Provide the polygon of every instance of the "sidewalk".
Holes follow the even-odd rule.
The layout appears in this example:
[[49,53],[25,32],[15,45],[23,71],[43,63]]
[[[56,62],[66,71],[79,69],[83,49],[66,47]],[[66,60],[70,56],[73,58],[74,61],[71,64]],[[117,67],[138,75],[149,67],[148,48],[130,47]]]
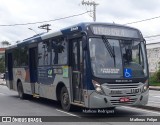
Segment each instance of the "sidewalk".
[[160,86],[149,86],[150,91],[151,90],[155,90],[160,91]]
[[6,80],[0,79],[0,85],[6,85]]

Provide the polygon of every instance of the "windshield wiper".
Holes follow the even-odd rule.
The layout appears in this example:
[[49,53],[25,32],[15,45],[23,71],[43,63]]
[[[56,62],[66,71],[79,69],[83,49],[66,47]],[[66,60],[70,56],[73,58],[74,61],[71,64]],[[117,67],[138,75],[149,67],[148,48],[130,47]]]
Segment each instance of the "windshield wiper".
[[115,65],[115,59],[114,46],[113,49],[109,42],[107,38],[104,36],[102,36],[102,39],[105,45],[105,46],[107,49],[110,55],[114,60],[114,67]]
[[114,50],[110,44],[108,40],[105,36],[102,36],[102,39],[105,45],[105,46],[107,49],[111,57],[115,57]]

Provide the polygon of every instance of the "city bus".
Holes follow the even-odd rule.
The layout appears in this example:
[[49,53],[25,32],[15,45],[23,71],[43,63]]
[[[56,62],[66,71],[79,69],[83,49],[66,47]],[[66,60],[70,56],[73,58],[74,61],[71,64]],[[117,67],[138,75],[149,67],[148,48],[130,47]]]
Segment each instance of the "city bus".
[[146,42],[141,33],[138,29],[123,25],[106,23],[79,23],[79,24],[68,27],[55,32],[42,33],[26,39],[14,45],[8,47],[5,52],[6,60],[6,82],[9,89],[17,91],[20,98],[23,99],[29,96],[32,96],[38,98],[40,97],[49,99],[59,101],[63,110],[69,111],[73,105],[74,105],[91,109],[104,108],[109,108],[113,109],[118,106],[135,105],[144,105],[148,103],[149,87],[148,78],[149,78],[146,48]]

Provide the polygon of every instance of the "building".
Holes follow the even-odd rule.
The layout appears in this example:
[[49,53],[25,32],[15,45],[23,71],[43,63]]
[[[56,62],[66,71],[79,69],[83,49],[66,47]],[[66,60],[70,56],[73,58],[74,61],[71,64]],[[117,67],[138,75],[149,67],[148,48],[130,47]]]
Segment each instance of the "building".
[[152,73],[156,72],[159,68],[160,66],[160,42],[156,42],[158,43],[150,43],[146,45],[147,50],[147,54],[149,66],[149,72]]

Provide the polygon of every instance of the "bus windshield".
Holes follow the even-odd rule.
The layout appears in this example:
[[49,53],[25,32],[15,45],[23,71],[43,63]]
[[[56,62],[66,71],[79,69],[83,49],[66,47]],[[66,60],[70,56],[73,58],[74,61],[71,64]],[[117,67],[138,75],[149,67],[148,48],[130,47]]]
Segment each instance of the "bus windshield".
[[125,40],[109,39],[105,38],[101,37],[103,38],[90,38],[89,41],[89,47],[90,53],[91,65],[94,77],[95,76],[101,78],[138,78],[145,77],[147,72],[145,71],[147,71],[146,67],[147,67],[146,61],[146,57],[144,49],[144,43],[139,41],[129,40]]

